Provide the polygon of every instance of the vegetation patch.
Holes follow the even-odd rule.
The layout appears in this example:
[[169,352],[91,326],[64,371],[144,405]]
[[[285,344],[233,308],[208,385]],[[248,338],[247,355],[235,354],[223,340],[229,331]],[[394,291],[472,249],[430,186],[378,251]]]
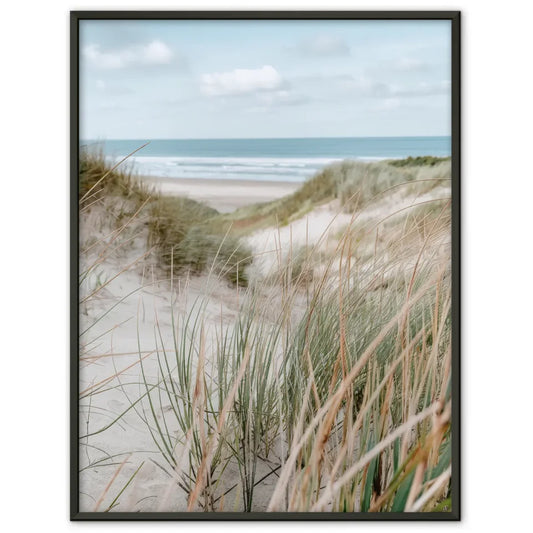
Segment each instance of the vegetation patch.
[[395,167],[402,167],[425,166],[434,166],[439,163],[452,161],[450,157],[421,156],[413,157],[410,156],[404,159],[394,160],[388,161],[388,164]]
[[317,206],[337,199],[345,212],[352,212],[366,205],[391,189],[397,187],[401,191],[401,186],[406,195],[412,193],[413,189],[408,184],[415,184],[417,192],[424,193],[450,180],[450,159],[426,156],[395,161],[369,163],[358,161],[348,160],[330,165],[302,184],[300,188],[292,194],[274,201],[241,208],[232,213],[219,216],[216,221],[239,236],[248,234],[259,229],[271,226],[283,226],[303,216]]
[[[164,196],[146,186],[134,173],[131,166],[121,166],[114,168],[105,158],[101,152],[83,149],[81,153],[79,167],[79,187],[80,209],[82,213],[100,202],[115,198],[121,202],[116,214],[117,224],[134,215],[144,220],[148,228],[148,245],[153,247],[159,264],[164,270],[189,271],[198,274],[211,268],[234,284],[247,285],[246,267],[251,263],[251,253],[232,235],[228,235],[225,229],[212,221],[219,215],[218,211],[194,200],[182,197]],[[126,211],[123,200],[128,200]]]

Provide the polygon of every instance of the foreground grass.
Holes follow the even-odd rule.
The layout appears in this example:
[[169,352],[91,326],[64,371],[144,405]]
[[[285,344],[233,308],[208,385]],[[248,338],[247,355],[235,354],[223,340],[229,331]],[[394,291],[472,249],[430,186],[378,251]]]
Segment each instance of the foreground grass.
[[[210,298],[201,299],[186,314],[172,305],[172,345],[165,345],[160,324],[156,324],[158,378],[149,377],[140,351],[141,393],[127,409],[142,405],[142,416],[171,478],[170,482],[185,493],[188,511],[233,511],[228,501],[237,501],[242,512],[257,510],[260,497],[268,511],[367,511],[371,512],[451,510],[451,309],[449,241],[449,202],[440,201],[414,206],[407,211],[362,225],[355,220],[337,237],[336,249],[325,256],[319,246],[292,255],[273,273],[270,283],[279,289],[265,295],[262,285],[251,283],[240,293],[241,307],[234,321],[212,328],[205,313]],[[248,221],[238,231],[296,216],[310,206],[333,198],[344,199],[343,208],[352,211],[399,186],[422,194],[449,178],[441,161],[430,170],[404,171],[386,164],[342,164],[324,171],[289,198],[237,212],[232,221]],[[133,215],[146,203],[151,242],[170,255],[171,280],[182,267],[208,269],[219,260],[216,253],[204,261],[194,249],[214,224],[232,217],[222,217],[208,208],[176,200],[160,203],[141,190],[133,192]],[[213,248],[222,249],[220,234],[211,234]],[[118,424],[122,415],[99,429],[98,434]],[[213,284],[227,274],[220,268],[211,278]],[[305,306],[297,316],[293,312],[305,293]],[[237,477],[228,477],[229,470],[237,472]]]

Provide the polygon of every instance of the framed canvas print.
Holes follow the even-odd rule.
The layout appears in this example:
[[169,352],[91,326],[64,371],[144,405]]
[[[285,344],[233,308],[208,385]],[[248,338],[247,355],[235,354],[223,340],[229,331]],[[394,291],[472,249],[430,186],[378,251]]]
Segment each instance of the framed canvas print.
[[460,516],[459,426],[460,270],[460,14],[456,12],[93,12],[71,12],[71,443],[71,519],[76,520],[329,520],[458,520]]

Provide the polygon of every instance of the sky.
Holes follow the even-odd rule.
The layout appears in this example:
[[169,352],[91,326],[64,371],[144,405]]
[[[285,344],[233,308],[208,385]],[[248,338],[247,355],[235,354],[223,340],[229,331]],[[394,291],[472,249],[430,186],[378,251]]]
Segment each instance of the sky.
[[80,138],[85,139],[162,139],[314,137],[430,136],[451,135],[451,21],[250,21],[210,21],[80,20]]

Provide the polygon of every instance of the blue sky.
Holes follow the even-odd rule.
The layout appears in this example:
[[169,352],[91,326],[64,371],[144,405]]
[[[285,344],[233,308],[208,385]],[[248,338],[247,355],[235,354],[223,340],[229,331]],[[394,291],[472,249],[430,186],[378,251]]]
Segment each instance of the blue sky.
[[80,134],[83,139],[228,138],[282,137],[388,136],[449,135],[451,114],[450,21],[353,21],[80,21]]

